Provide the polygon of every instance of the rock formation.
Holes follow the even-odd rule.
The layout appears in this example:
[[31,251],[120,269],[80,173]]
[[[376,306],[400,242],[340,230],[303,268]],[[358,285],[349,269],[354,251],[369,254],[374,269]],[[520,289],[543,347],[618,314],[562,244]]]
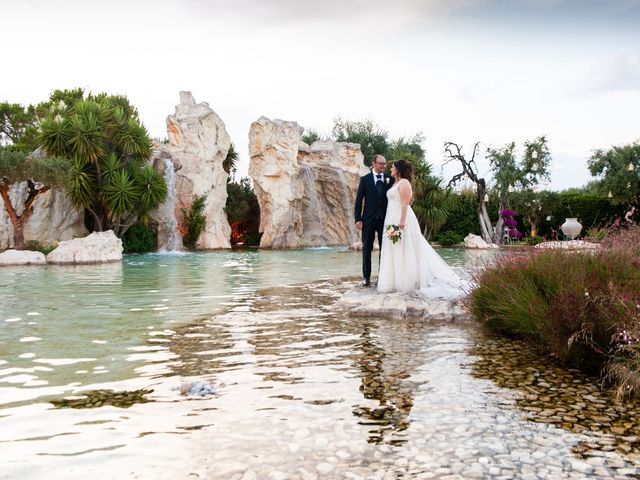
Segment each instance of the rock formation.
[[182,209],[189,210],[194,199],[202,195],[206,196],[205,214],[207,218],[206,225],[196,244],[197,248],[207,249],[230,248],[230,236],[231,232],[224,210],[227,196],[226,185],[228,175],[222,167],[229,149],[230,139],[223,122],[206,102],[196,104],[191,92],[180,92],[180,104],[176,106],[175,113],[167,118],[168,144],[156,143],[153,160],[156,169],[165,173],[165,180],[172,167],[175,183],[175,192],[169,192],[168,201],[152,214],[158,222],[159,244],[161,248],[176,249],[176,244],[169,238],[176,233],[171,225],[172,219],[167,217],[167,209],[172,210],[179,229],[184,232]]
[[461,299],[453,300],[426,298],[418,292],[394,293],[378,293],[375,288],[368,288],[360,286],[355,286],[344,294],[336,303],[336,307],[343,308],[349,311],[354,316],[377,316],[398,319],[409,318],[427,320],[438,322],[462,322],[472,320]]
[[46,259],[48,263],[57,264],[82,264],[105,263],[121,261],[123,252],[122,241],[115,235],[113,231],[109,230],[104,232],[94,232],[83,238],[79,238],[60,242],[59,246],[47,255]]
[[464,239],[464,244],[466,248],[475,249],[495,249],[500,248],[496,244],[492,243],[490,244],[486,242],[483,238],[475,234],[469,233]]
[[[84,213],[73,206],[69,197],[62,190],[50,190],[38,196],[34,203],[34,210],[24,229],[25,245],[34,244],[45,246],[54,244],[60,241],[82,236],[88,233],[84,224]],[[10,248],[13,244],[13,227],[4,207],[3,203],[0,199],[0,250]],[[10,192],[10,198],[19,215],[24,207],[24,202],[28,193],[28,188],[26,182],[21,182],[12,186]]]
[[263,248],[294,248],[354,244],[359,238],[354,225],[354,201],[360,177],[369,171],[363,164],[363,157],[358,144],[317,141],[310,146],[302,141],[303,128],[298,123],[261,117],[250,126],[249,149],[250,157],[249,174],[252,178],[260,207],[260,230],[263,234],[259,245]]
[[38,251],[22,250],[16,250],[10,249],[0,253],[0,266],[29,265],[42,265],[46,264],[46,259],[44,254]]
[[594,251],[602,248],[602,245],[597,243],[593,243],[581,240],[569,240],[567,241],[549,241],[540,243],[534,246],[539,249],[552,249],[575,250],[590,250]]

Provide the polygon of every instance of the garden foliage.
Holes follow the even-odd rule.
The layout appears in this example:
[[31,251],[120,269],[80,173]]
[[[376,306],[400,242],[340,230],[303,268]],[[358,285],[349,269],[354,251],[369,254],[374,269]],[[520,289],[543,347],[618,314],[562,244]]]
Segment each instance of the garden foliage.
[[227,191],[226,212],[228,221],[232,229],[232,244],[242,243],[246,245],[259,245],[260,239],[259,229],[260,219],[260,208],[249,178],[245,177],[238,182],[227,182]]
[[476,318],[494,330],[510,336],[524,337],[548,349],[561,360],[585,371],[598,372],[617,386],[620,395],[640,395],[640,231],[636,230],[610,237],[604,242],[601,250],[594,253],[535,249],[503,258],[496,265],[477,274],[477,286],[469,296],[469,307]]
[[141,224],[136,224],[129,228],[122,238],[124,254],[135,253],[142,253],[155,252],[157,249],[157,237],[156,233],[145,226]]
[[204,209],[206,205],[206,195],[202,195],[195,198],[189,210],[183,209],[183,223],[186,229],[186,232],[183,237],[183,245],[190,249],[194,249],[197,241],[206,224],[206,216],[204,213]]

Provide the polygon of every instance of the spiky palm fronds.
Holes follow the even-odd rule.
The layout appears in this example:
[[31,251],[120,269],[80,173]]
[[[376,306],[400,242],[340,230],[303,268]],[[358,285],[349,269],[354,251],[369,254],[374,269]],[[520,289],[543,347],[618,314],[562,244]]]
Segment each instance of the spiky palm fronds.
[[223,162],[223,168],[227,174],[229,174],[235,171],[237,167],[237,162],[239,157],[238,153],[235,148],[235,145],[231,142],[225,159]]
[[71,160],[70,179],[70,194],[72,201],[76,206],[88,208],[92,205],[96,198],[97,194],[97,186],[94,166],[88,164],[83,158],[76,156]]
[[139,204],[145,213],[165,201],[167,194],[167,187],[162,176],[155,171],[151,165],[147,165],[137,171],[136,176],[136,181],[138,190]]
[[109,181],[104,184],[101,197],[107,207],[112,214],[112,216],[119,217],[135,208],[137,197],[138,197],[134,180],[126,170],[119,170],[113,175]]
[[69,157],[71,152],[68,147],[69,140],[72,134],[70,126],[59,113],[55,115],[49,115],[41,122],[41,131],[40,140],[47,154],[64,157]]
[[98,115],[93,111],[88,111],[82,114],[77,113],[72,115],[69,120],[71,133],[67,142],[68,149],[76,155],[80,156],[90,163],[95,164],[105,153],[105,134],[103,126],[99,122]]

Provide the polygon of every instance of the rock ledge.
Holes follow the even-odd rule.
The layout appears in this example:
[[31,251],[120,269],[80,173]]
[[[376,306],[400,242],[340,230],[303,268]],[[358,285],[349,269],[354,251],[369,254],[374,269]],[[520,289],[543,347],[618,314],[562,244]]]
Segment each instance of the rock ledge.
[[94,232],[86,237],[61,242],[57,248],[47,255],[47,262],[53,264],[86,264],[116,262],[121,261],[123,249],[121,240],[110,230],[105,232]]
[[461,299],[455,300],[435,299],[427,298],[418,292],[400,293],[378,293],[374,286],[369,287],[357,286],[347,291],[336,303],[337,308],[345,308],[355,315],[362,316],[378,316],[396,318],[413,318],[441,322],[467,322],[471,320],[469,313],[464,309]]
[[0,253],[0,266],[34,265],[42,265],[46,264],[46,259],[44,254],[38,251],[20,250],[10,249]]

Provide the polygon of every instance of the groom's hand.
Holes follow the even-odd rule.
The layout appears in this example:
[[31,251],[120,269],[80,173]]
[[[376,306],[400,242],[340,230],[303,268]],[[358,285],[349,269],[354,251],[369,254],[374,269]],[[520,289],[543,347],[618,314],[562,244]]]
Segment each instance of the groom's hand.
[[357,229],[361,230],[363,225],[362,221],[357,221],[355,224],[356,228],[359,228]]

